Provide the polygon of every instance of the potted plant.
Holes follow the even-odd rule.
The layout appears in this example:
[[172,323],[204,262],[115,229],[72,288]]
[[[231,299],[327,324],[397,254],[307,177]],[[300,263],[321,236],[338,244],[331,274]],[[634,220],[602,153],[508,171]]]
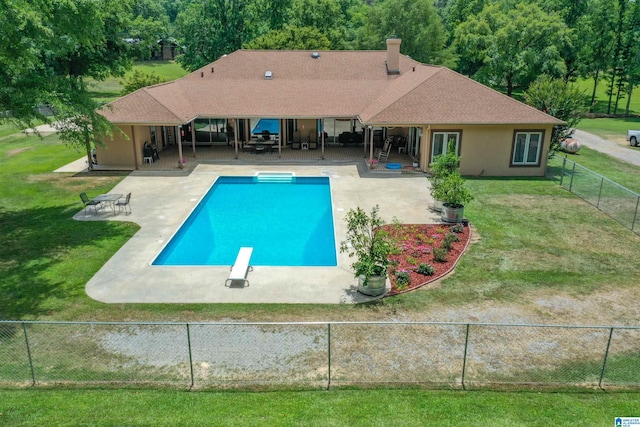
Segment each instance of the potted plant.
[[388,256],[397,252],[395,243],[387,231],[381,228],[385,223],[379,215],[379,207],[377,204],[371,211],[370,215],[360,208],[352,209],[346,214],[347,231],[346,240],[341,242],[340,251],[348,253],[349,257],[357,257],[351,266],[358,281],[358,291],[366,295],[375,296],[384,294],[386,290],[387,269],[392,262]]
[[464,205],[473,200],[472,194],[465,186],[465,179],[456,171],[447,175],[441,179],[435,191],[434,197],[443,201],[441,219],[446,222],[457,223],[462,221],[464,217]]
[[460,161],[460,157],[456,154],[455,145],[452,141],[448,147],[446,154],[442,154],[435,157],[433,162],[429,165],[430,173],[429,179],[431,186],[430,193],[434,201],[433,209],[438,212],[442,212],[442,200],[437,197],[439,187],[444,177],[458,170]]

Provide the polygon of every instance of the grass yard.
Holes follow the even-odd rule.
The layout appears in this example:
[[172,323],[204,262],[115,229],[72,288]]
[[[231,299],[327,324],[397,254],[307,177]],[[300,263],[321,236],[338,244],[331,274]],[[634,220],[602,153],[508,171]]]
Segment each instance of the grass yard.
[[[189,73],[174,61],[160,60],[153,61],[140,61],[135,63],[133,69],[130,73],[134,70],[139,70],[148,73],[153,73],[159,76],[162,82],[171,81],[182,77]],[[94,81],[90,82],[90,92],[95,99],[102,102],[109,102],[114,100],[121,96],[121,92],[123,88],[120,82],[124,79],[121,77],[110,77],[102,81]]]
[[[609,81],[605,79],[600,79],[597,87],[596,94],[595,103],[593,111],[597,113],[606,113],[609,102],[609,98],[606,92],[608,87]],[[593,79],[579,79],[576,83],[581,90],[587,95],[590,101],[593,89]],[[630,105],[630,114],[640,114],[640,95],[634,92],[632,95]],[[627,97],[621,97],[618,106],[617,114],[624,114],[626,109]],[[611,112],[612,114],[615,104],[615,92],[614,94],[611,106]]]
[[326,392],[200,392],[128,390],[109,391],[95,390],[38,390],[0,391],[0,422],[5,426],[45,425],[50,426],[75,425],[109,426],[113,425],[196,426],[376,426],[483,426],[492,427],[541,426],[613,426],[615,417],[638,415],[638,395],[631,393],[529,393],[430,391],[417,390],[337,390]]
[[[252,321],[340,320],[388,320],[401,316],[409,320],[465,321],[484,320],[510,322],[511,315],[500,316],[494,307],[498,306],[534,323],[619,324],[625,310],[632,312],[633,308],[622,305],[616,313],[597,308],[601,295],[614,291],[628,301],[637,296],[636,272],[640,270],[640,238],[598,211],[546,179],[471,179],[469,185],[477,199],[468,206],[467,213],[474,227],[475,241],[456,269],[456,274],[427,289],[361,306],[204,304],[174,305],[124,304],[110,305],[96,302],[85,296],[84,285],[107,259],[137,231],[137,225],[118,222],[75,222],[70,217],[82,208],[78,195],[82,190],[94,195],[107,191],[124,177],[94,173],[90,175],[55,174],[50,171],[82,155],[60,143],[54,135],[41,139],[17,135],[0,141],[0,177],[5,185],[0,188],[0,232],[5,237],[0,252],[0,318],[102,321],[136,320],[145,321],[211,321],[229,319]],[[531,298],[558,296],[587,299],[594,307],[587,316],[571,311],[537,310],[525,302]],[[603,162],[605,175],[616,169],[615,164]],[[593,152],[595,163],[599,155]]]

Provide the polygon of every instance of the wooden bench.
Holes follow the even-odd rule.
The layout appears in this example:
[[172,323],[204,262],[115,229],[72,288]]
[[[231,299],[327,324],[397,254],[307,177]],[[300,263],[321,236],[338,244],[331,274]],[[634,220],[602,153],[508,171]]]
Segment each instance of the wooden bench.
[[228,278],[225,282],[225,286],[229,287],[235,282],[241,282],[243,287],[249,286],[249,282],[246,278],[249,271],[253,269],[249,264],[253,249],[252,247],[241,247],[236,258],[234,265],[232,266],[230,274]]

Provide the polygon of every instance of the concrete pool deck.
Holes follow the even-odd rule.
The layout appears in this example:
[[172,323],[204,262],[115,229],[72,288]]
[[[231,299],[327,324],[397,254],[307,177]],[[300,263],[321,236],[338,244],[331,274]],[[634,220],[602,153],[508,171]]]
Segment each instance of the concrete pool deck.
[[256,266],[247,276],[250,286],[242,288],[224,287],[230,272],[230,267],[204,266],[152,266],[151,263],[219,176],[250,176],[263,171],[293,172],[298,176],[330,176],[336,243],[338,247],[346,234],[344,218],[349,210],[359,206],[368,211],[378,203],[384,221],[391,223],[394,217],[403,223],[429,223],[440,222],[438,216],[428,208],[432,205],[426,176],[421,174],[389,174],[364,172],[361,177],[357,165],[298,165],[292,166],[256,165],[222,165],[200,164],[187,176],[151,176],[129,175],[114,188],[110,193],[131,194],[132,215],[112,215],[108,209],[96,215],[82,211],[75,215],[76,220],[106,220],[136,222],[142,228],[87,282],[86,291],[90,297],[105,303],[298,303],[331,304],[364,302],[373,299],[356,292],[356,281],[349,267],[353,260],[337,251],[338,267],[276,267]]

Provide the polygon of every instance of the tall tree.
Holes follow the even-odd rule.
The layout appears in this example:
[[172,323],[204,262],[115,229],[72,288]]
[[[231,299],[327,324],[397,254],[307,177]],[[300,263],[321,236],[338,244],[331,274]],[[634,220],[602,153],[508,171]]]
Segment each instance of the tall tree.
[[386,39],[393,35],[402,39],[401,52],[421,62],[453,66],[453,57],[445,47],[447,36],[441,19],[434,7],[432,0],[384,0],[373,3],[365,26],[362,31],[360,39],[360,47],[368,49],[384,49]]
[[558,47],[567,42],[569,31],[559,15],[545,12],[533,3],[522,1],[511,7],[507,0],[486,5],[478,16],[470,16],[455,29],[455,46],[461,57],[468,63],[480,65],[477,70],[466,70],[473,72],[472,76],[476,79],[492,86],[504,88],[509,96],[513,96],[513,91],[518,88],[526,89],[540,74],[548,74],[554,76],[563,76],[566,69]]
[[615,38],[615,27],[617,12],[617,1],[613,0],[590,0],[589,6],[580,23],[581,29],[581,34],[584,40],[583,47],[580,52],[581,60],[581,67],[580,74],[593,80],[593,86],[589,104],[591,112],[595,104],[595,98],[599,82],[601,77],[608,69],[612,67],[612,53],[614,48]]
[[230,53],[240,48],[244,42],[251,40],[256,30],[253,24],[256,12],[255,3],[248,0],[193,0],[184,10],[179,13],[176,20],[177,30],[180,35],[181,44],[185,47],[185,53],[176,59],[184,68],[192,71],[216,60],[223,55]]
[[293,0],[290,11],[289,24],[296,27],[309,27],[316,28],[329,39],[332,49],[344,49],[344,35],[345,31],[346,17],[343,12],[342,6],[339,0]]
[[[111,75],[121,76],[131,66],[130,45],[122,38],[128,29],[131,12],[129,0],[114,2],[107,0],[58,0],[54,2],[45,0],[15,1],[1,0],[0,24],[3,28],[3,40],[0,44],[0,67],[3,83],[0,88],[0,111],[10,110],[14,120],[23,125],[31,125],[34,119],[51,120],[34,107],[43,104],[51,106],[56,120],[66,127],[62,132],[62,140],[85,148],[89,158],[94,139],[82,134],[80,127],[72,124],[87,123],[84,129],[99,131],[109,126],[106,120],[94,112],[97,105],[88,95],[86,78],[101,80]],[[13,47],[7,43],[17,43]]]
[[279,30],[273,30],[243,45],[243,48],[249,49],[302,50],[330,50],[330,40],[316,28],[312,27],[299,27],[287,26]]

